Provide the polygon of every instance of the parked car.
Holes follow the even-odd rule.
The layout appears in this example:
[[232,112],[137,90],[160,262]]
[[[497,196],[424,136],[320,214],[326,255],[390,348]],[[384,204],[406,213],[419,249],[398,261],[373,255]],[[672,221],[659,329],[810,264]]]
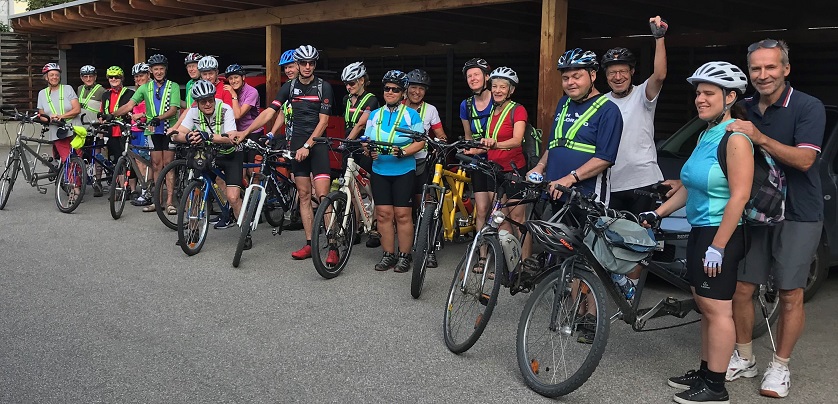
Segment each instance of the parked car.
[[[838,106],[832,105],[826,105],[826,123],[822,151],[818,157],[820,161],[820,175],[823,189],[824,211],[824,225],[818,249],[812,258],[812,262],[804,294],[804,301],[811,299],[822,285],[828,274],[828,270],[832,267],[838,265],[838,248],[830,248],[838,244],[838,133]],[[691,153],[697,143],[698,136],[706,127],[706,123],[695,117],[664,141],[658,144],[658,163],[666,179],[677,179],[684,163]]]

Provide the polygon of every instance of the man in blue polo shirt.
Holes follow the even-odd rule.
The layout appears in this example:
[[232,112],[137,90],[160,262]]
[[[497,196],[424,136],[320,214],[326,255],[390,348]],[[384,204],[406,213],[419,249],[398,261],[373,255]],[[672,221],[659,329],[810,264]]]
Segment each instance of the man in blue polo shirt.
[[[551,130],[548,151],[531,171],[543,174],[552,185],[558,184],[568,187],[575,186],[587,193],[595,193],[599,200],[607,204],[610,194],[609,168],[614,164],[619,146],[623,125],[621,113],[617,105],[599,92],[594,86],[598,65],[595,53],[577,48],[568,51],[558,60],[558,68],[562,76],[562,84],[565,95],[558,101],[555,119]],[[551,190],[554,199],[558,199],[562,196],[560,191]]]
[[754,316],[752,297],[756,286],[765,282],[770,272],[780,293],[780,315],[777,327],[776,351],[764,374],[759,394],[771,397],[786,397],[789,391],[790,375],[788,364],[794,346],[802,333],[804,325],[803,289],[806,284],[810,265],[819,243],[823,225],[823,203],[817,156],[820,152],[826,120],[824,107],[821,101],[794,88],[785,80],[790,71],[788,47],[784,41],[765,39],[749,46],[747,55],[750,79],[757,92],[754,96],[743,100],[749,121],[737,120],[726,129],[746,134],[754,144],[760,146],[779,162],[785,172],[787,183],[785,220],[772,227],[751,227],[751,248],[740,271],[733,304],[736,333],[736,348],[730,362],[726,377],[731,381],[741,377],[755,377],[758,372],[751,345]]

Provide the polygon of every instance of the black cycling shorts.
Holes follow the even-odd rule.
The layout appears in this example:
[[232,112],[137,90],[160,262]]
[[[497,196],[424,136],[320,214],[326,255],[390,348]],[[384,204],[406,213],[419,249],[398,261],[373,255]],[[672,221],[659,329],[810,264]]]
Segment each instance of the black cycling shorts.
[[153,134],[150,136],[152,143],[153,147],[153,151],[171,151],[169,145],[170,147],[170,137],[164,134]]
[[[292,173],[296,176],[307,177],[312,174],[316,176],[325,174],[330,176],[329,152],[328,145],[321,143],[315,143],[309,150],[309,155],[304,161],[292,161]],[[296,136],[292,136],[290,140],[290,150],[295,151],[302,147],[304,143],[308,140],[308,137]]]
[[224,174],[225,182],[227,186],[235,186],[243,189],[243,177],[244,151],[237,151],[229,154],[218,154],[215,160],[215,164]]
[[377,206],[412,207],[413,188],[413,184],[415,180],[415,171],[412,170],[406,174],[394,176],[385,176],[374,173],[371,176],[371,183],[373,200]]
[[703,259],[708,248],[716,234],[718,227],[714,226],[702,227],[695,227],[691,229],[687,245],[687,277],[696,294],[703,297],[718,300],[732,300],[736,287],[739,262],[744,258],[746,251],[746,244],[741,224],[734,232],[724,249],[721,272],[714,277],[709,277],[705,274]]
[[489,187],[489,179],[488,175],[479,170],[470,170],[468,174],[471,180],[472,188],[472,192],[494,192],[494,187]]
[[[615,210],[623,210],[628,211],[636,215],[645,212],[653,210],[657,207],[657,201],[646,195],[642,195],[635,193],[635,189],[631,189],[629,190],[619,191],[611,193],[608,207]],[[636,189],[654,193],[654,184]]]

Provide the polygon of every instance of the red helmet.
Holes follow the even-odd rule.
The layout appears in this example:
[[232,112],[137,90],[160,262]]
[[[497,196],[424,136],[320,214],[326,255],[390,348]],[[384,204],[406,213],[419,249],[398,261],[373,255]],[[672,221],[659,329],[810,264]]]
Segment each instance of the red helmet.
[[61,70],[60,66],[56,63],[46,63],[42,69],[42,74],[46,74],[48,72],[52,70],[56,70],[60,72]]

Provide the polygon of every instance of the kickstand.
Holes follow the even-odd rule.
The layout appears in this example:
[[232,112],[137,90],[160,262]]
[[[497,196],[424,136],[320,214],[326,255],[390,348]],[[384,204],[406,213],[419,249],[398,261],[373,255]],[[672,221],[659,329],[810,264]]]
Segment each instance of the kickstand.
[[776,353],[776,347],[771,328],[771,323],[770,325],[769,318],[767,308],[764,301],[762,297],[758,297],[761,305],[761,309],[766,323],[767,329],[774,353]]

